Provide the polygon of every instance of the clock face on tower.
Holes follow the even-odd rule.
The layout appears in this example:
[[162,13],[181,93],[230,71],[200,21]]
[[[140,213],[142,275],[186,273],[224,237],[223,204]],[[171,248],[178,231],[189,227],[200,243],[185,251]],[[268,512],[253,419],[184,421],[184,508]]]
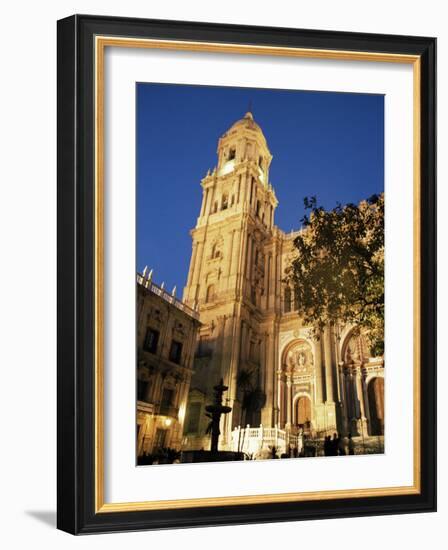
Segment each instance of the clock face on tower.
[[234,170],[235,164],[235,159],[227,161],[224,165],[223,165],[218,174],[219,176],[223,176],[230,173]]

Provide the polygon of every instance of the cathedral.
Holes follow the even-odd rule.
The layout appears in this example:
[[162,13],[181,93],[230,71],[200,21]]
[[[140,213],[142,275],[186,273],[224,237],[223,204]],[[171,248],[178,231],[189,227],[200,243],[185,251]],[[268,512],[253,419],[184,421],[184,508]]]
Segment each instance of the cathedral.
[[371,357],[365,341],[351,326],[328,326],[318,338],[313,338],[309,327],[303,324],[298,314],[294,290],[284,283],[285,271],[294,256],[294,239],[298,233],[286,233],[275,225],[275,213],[278,202],[269,174],[272,156],[260,127],[249,111],[220,137],[217,148],[217,166],[200,181],[204,195],[195,228],[191,230],[192,252],[187,282],[183,294],[183,304],[198,312],[200,322],[183,432],[182,449],[208,449],[210,438],[206,433],[208,422],[204,407],[211,401],[214,385],[222,378],[228,389],[224,395],[225,403],[233,409],[221,419],[220,448],[236,450],[235,435],[260,441],[260,430],[267,435],[257,447],[263,446],[275,436],[285,442],[300,430],[316,438],[335,432],[366,438],[384,435],[384,362],[382,357]]

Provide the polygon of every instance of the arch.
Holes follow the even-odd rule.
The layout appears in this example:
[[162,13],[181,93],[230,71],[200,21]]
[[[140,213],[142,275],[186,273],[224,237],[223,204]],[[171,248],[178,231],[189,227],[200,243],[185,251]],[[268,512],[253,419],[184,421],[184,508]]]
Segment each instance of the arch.
[[282,370],[290,374],[295,378],[312,377],[314,374],[314,359],[311,345],[305,339],[296,339],[286,347],[282,355]]
[[384,378],[381,376],[376,376],[370,380],[367,386],[368,403],[370,418],[370,435],[384,435]]

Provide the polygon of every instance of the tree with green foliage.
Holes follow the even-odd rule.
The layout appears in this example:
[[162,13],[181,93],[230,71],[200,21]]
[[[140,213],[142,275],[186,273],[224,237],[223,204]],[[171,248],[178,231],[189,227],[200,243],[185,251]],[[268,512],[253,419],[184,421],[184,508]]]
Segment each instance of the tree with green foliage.
[[304,198],[305,209],[309,211],[302,219],[304,228],[294,240],[295,256],[287,270],[285,282],[294,289],[299,314],[303,317],[305,323],[313,326],[313,332],[317,338],[325,326],[341,323],[353,325],[367,337],[372,355],[377,356],[384,354],[384,194],[380,194],[363,201],[359,205],[351,204],[344,205],[338,204],[333,210],[327,210],[317,205],[316,197]]

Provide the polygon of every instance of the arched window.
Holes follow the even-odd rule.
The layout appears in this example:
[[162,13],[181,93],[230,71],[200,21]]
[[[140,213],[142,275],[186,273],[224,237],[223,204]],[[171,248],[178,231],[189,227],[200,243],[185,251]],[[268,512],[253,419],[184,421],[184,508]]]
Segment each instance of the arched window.
[[230,148],[228,156],[228,160],[234,160],[236,156],[236,149],[234,148]]
[[218,210],[218,201],[215,201],[214,204],[213,213],[216,213]]
[[291,308],[292,294],[291,289],[288,287],[286,287],[284,293],[284,312],[287,313],[291,312]]
[[258,217],[260,210],[260,202],[261,201],[257,200],[256,205],[256,214]]
[[208,286],[206,294],[206,302],[209,303],[213,301],[215,297],[215,286],[216,285],[212,284]]
[[221,209],[224,210],[228,208],[228,196],[229,195],[225,194],[222,196]]

